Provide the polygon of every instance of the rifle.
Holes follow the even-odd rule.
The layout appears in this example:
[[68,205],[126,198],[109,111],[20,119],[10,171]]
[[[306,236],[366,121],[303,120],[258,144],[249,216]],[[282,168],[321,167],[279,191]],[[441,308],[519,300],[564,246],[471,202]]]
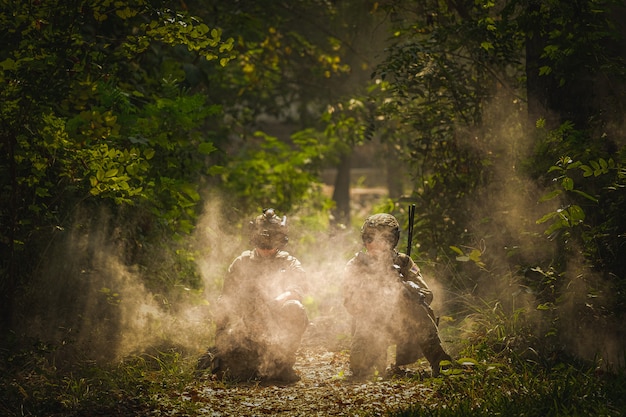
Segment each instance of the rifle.
[[[406,254],[410,257],[411,250],[412,244],[412,239],[414,223],[415,211],[415,204],[411,204],[409,207],[408,239],[407,246],[407,250]],[[423,298],[420,298],[420,302],[424,307],[428,313],[435,323],[438,328],[439,321],[439,317],[434,316],[434,312],[430,306],[425,302]],[[410,281],[407,281],[413,284],[415,284]]]
[[408,234],[407,249],[406,254],[410,257],[411,254],[412,240],[414,222],[415,210],[415,204],[410,204],[408,210],[409,208],[408,214],[409,212]]

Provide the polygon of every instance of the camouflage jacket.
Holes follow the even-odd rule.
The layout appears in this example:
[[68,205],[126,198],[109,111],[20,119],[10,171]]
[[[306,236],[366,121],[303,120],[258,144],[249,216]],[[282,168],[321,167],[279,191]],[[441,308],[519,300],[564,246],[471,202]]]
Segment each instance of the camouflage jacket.
[[294,292],[301,301],[306,285],[304,273],[300,261],[285,251],[279,251],[274,257],[268,258],[261,257],[253,250],[246,250],[231,263],[224,281],[222,292],[217,304],[217,309],[215,316],[218,329],[223,328],[234,320],[264,320],[264,314],[274,298],[287,291]]
[[409,256],[394,250],[386,259],[382,260],[374,258],[365,252],[359,252],[347,263],[342,286],[344,301],[344,305],[350,314],[357,316],[364,314],[386,314],[382,310],[386,310],[390,304],[394,303],[401,294],[408,292],[428,305],[432,302],[433,294],[422,277],[420,269]]

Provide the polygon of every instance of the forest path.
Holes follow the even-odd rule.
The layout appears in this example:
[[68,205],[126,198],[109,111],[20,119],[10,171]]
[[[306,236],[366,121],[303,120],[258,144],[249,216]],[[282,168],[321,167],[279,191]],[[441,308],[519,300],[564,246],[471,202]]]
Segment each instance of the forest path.
[[200,380],[183,395],[189,396],[189,400],[201,403],[199,416],[384,416],[391,412],[423,401],[435,394],[428,380],[423,378],[426,373],[424,364],[418,361],[413,378],[391,378],[373,377],[367,380],[355,380],[350,377],[349,364],[349,353],[346,349],[332,351],[320,345],[304,344],[298,353],[295,368],[302,380],[288,385],[255,383],[232,384],[212,380],[207,376]]

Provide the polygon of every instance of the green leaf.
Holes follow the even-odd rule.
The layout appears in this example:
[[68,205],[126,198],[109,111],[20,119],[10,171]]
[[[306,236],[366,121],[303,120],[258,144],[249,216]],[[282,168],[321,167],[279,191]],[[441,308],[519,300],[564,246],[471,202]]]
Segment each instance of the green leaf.
[[608,165],[607,161],[601,158],[599,161],[600,166],[604,172],[607,172]]
[[49,192],[48,188],[38,187],[37,186],[35,191],[37,196],[42,197],[46,197],[51,195]]
[[577,168],[581,166],[583,164],[579,161],[573,162],[571,159],[566,168],[568,170]]
[[548,66],[541,66],[539,70],[539,75],[548,75],[552,72],[552,68]]
[[537,220],[536,219],[536,224],[539,224],[547,222],[549,220],[553,219],[554,217],[560,215],[556,212],[551,212],[544,215],[544,216]]
[[464,255],[464,252],[459,248],[455,246],[450,246],[449,248],[455,252],[460,255]]
[[567,191],[569,191],[573,190],[574,186],[574,181],[573,179],[569,177],[565,177],[562,181],[562,184],[563,188]]
[[478,249],[474,249],[470,252],[469,257],[473,262],[479,263],[481,262],[480,259],[482,254]]
[[198,151],[202,154],[208,155],[209,154],[213,152],[217,149],[212,142],[202,142],[198,147]]
[[470,366],[474,365],[474,366],[479,364],[479,362],[475,359],[467,357],[464,357],[457,359],[457,362],[462,365],[465,366]]
[[1,67],[3,71],[14,71],[18,69],[18,67],[17,62],[10,58],[8,58],[1,62],[0,63],[0,69]]
[[555,190],[542,196],[539,200],[539,202],[544,202],[550,200],[554,198],[562,193],[562,190]]
[[569,223],[573,226],[583,222],[585,218],[585,214],[583,210],[580,206],[576,205],[572,205],[567,209],[569,219]]
[[180,188],[182,192],[189,196],[192,200],[196,202],[200,200],[200,196],[195,187],[191,184],[183,184]]
[[589,177],[593,175],[594,173],[593,169],[590,167],[586,165],[581,165],[580,167],[583,171],[583,176],[585,177]]
[[583,197],[596,203],[598,203],[599,200],[596,198],[582,191],[578,190],[572,190],[573,192],[582,196]]

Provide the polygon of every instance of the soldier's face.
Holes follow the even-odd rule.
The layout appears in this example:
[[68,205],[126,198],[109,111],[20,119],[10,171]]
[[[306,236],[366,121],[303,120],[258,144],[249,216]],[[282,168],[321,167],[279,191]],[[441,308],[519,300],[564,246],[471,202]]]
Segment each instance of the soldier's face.
[[276,248],[268,249],[260,248],[256,248],[257,253],[262,257],[265,258],[273,257],[277,253],[278,249]]
[[375,232],[364,236],[363,240],[366,248],[368,252],[377,253],[384,252],[388,251],[392,249],[392,242],[394,238],[392,234],[383,232]]
[[256,249],[269,250],[275,250],[281,247],[286,243],[287,239],[285,235],[280,233],[272,233],[265,231],[256,237],[255,242]]

